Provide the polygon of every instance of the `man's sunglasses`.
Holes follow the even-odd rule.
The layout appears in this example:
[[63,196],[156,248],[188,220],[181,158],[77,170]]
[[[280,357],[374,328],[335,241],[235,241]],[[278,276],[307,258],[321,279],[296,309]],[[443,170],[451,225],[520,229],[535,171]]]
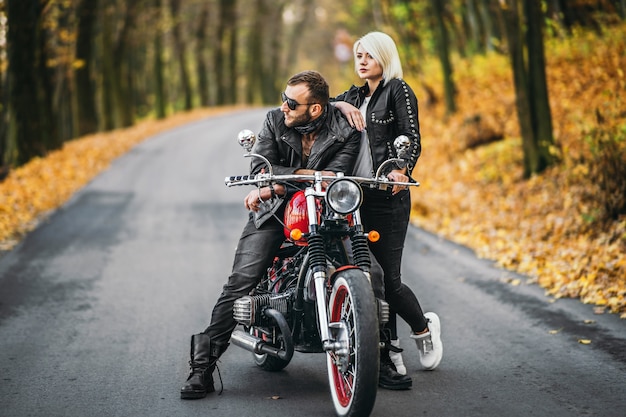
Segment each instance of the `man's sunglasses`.
[[296,106],[306,105],[311,106],[309,105],[318,104],[316,103],[299,103],[295,100],[288,97],[286,95],[283,91],[281,94],[282,103],[287,102],[287,105],[290,110],[294,110],[298,107]]

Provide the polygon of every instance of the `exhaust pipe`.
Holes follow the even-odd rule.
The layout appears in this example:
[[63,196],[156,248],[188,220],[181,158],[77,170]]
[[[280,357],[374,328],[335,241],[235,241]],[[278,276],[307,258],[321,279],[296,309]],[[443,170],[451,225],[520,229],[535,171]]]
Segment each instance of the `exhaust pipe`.
[[267,354],[285,361],[290,361],[293,356],[294,350],[294,346],[289,327],[283,315],[276,310],[267,307],[263,313],[274,320],[280,329],[284,341],[285,349],[281,349],[267,344],[264,340],[241,330],[235,330],[230,337],[233,344],[256,354]]

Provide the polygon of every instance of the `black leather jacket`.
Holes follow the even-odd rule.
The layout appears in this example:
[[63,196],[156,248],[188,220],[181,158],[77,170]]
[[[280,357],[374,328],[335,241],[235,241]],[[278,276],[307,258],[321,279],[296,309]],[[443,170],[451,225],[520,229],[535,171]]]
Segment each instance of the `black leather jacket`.
[[[298,168],[324,171],[342,172],[347,175],[351,175],[359,150],[360,132],[351,127],[338,109],[328,105],[328,119],[317,135],[306,165],[302,165],[302,147],[301,136],[295,129],[287,127],[284,123],[284,115],[280,109],[275,109],[268,112],[264,124],[255,144],[253,151],[266,157],[271,162],[275,175],[286,175],[294,173]],[[252,158],[251,165],[251,173],[256,174],[266,165],[258,158]]]
[[[269,111],[252,152],[262,155],[268,159],[272,166],[275,175],[287,175],[292,174],[299,168],[320,171],[342,172],[347,175],[351,175],[359,150],[361,133],[351,127],[340,111],[333,106],[327,105],[328,117],[318,133],[305,166],[302,162],[302,145],[301,134],[284,124],[284,116],[280,108]],[[295,184],[284,184],[287,188],[286,197],[264,201],[256,212],[251,212],[257,229],[269,218],[274,214],[281,216],[284,206],[290,195],[298,189]],[[265,167],[265,163],[259,158],[252,157],[250,173],[255,174],[260,172]]]
[[[369,139],[374,171],[384,162],[391,157],[397,157],[393,142],[398,135],[406,135],[411,142],[409,152],[404,156],[408,169],[408,175],[410,176],[421,153],[421,140],[419,126],[417,98],[409,85],[403,79],[392,79],[383,87],[384,79],[373,93],[367,108],[366,126]],[[347,91],[336,97],[331,101],[345,101],[359,108],[369,91],[368,84],[360,87],[354,85]]]

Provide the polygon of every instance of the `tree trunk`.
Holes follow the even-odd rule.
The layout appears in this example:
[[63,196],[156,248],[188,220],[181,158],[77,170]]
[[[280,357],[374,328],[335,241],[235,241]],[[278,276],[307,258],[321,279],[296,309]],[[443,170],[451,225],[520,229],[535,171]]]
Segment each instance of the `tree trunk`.
[[[265,78],[266,82],[262,89],[263,95],[263,103],[276,103],[279,97],[280,92],[284,90],[287,80],[292,74],[293,69],[292,62],[296,59],[299,43],[300,36],[294,34],[290,37],[291,41],[286,49],[282,42],[283,36],[285,31],[283,25],[278,25],[271,27],[265,24],[264,49],[267,51],[263,60]],[[273,20],[280,20],[284,11],[286,1],[277,1],[263,0],[265,4],[265,8],[268,12]],[[314,12],[310,9],[304,11],[304,16],[309,16]],[[296,28],[301,28],[301,24],[296,24]],[[282,70],[276,70],[277,67],[282,67]],[[314,3],[311,1],[307,7]]]
[[[184,98],[184,110],[191,110],[193,106],[192,91],[190,78],[185,57],[185,43],[183,39],[182,28],[182,19],[180,15],[180,0],[170,0],[170,8],[174,25],[172,35],[173,35],[174,51],[178,65]],[[236,55],[236,51],[231,51],[232,55]]]
[[220,17],[217,32],[217,37],[219,44],[216,53],[216,63],[217,93],[217,102],[219,105],[226,104],[231,104],[235,102],[235,92],[232,87],[236,84],[236,58],[233,53],[233,49],[236,48],[236,0],[220,0]]
[[231,20],[230,35],[228,46],[228,67],[230,76],[228,78],[228,104],[235,104],[238,100],[237,84],[238,76],[238,67],[237,65],[238,61],[237,57],[238,53],[238,32],[237,28],[238,24],[238,20],[236,14],[237,7],[236,4],[236,0],[231,0],[232,2]]
[[[56,130],[56,141],[50,149],[60,147],[64,141],[75,138],[78,134],[78,113],[77,108],[76,85],[74,75],[76,70],[72,71],[72,66],[62,49],[70,44],[57,34],[62,33],[71,33],[76,30],[75,18],[76,10],[69,2],[50,7],[55,7],[57,29],[53,30],[44,26],[44,34],[41,49],[47,57],[41,71],[45,85],[48,91],[48,100],[44,108],[48,115],[50,128]],[[56,61],[55,65],[48,65],[52,61]],[[73,64],[77,63],[74,58]]]
[[[517,108],[524,155],[524,174],[526,178],[543,170],[553,162],[550,152],[550,148],[553,143],[550,111],[549,107],[545,77],[545,68],[541,35],[535,32],[527,33],[525,45],[523,35],[520,8],[517,0],[507,0],[504,15],[506,20],[507,36],[515,87]],[[524,0],[524,12],[527,22],[541,22],[539,3],[529,4],[538,0]],[[526,63],[524,56],[530,57]],[[540,24],[535,23],[531,27]]]
[[550,152],[554,144],[551,114],[545,69],[545,59],[543,35],[543,23],[544,19],[541,10],[541,0],[525,0],[525,8],[526,22],[536,22],[532,24],[527,24],[528,72],[530,105],[532,117],[536,151],[536,159],[532,161],[529,170],[533,173],[541,172],[553,163],[554,157]]
[[120,127],[126,127],[130,126],[134,123],[135,115],[134,104],[132,92],[132,85],[129,66],[127,61],[126,61],[132,45],[131,32],[136,20],[138,5],[140,0],[126,0],[126,10],[118,38],[113,47],[113,72],[114,78],[111,80],[113,85],[113,92],[115,96],[115,109],[119,116]]
[[[275,84],[281,86],[282,89],[294,68],[298,58],[298,52],[302,46],[300,42],[302,38],[302,32],[306,29],[308,21],[315,11],[315,2],[304,0],[300,0],[297,6],[302,11],[299,15],[299,20],[293,23],[292,28],[288,36],[289,41],[286,50],[284,62],[285,62],[282,73],[279,72],[279,77],[274,79]],[[273,31],[272,47],[275,52],[279,51],[282,45],[280,40],[282,33],[279,29]],[[281,13],[285,6],[285,1],[281,1],[276,7],[277,12]],[[280,14],[274,18],[280,18]]]
[[522,144],[524,156],[524,172],[525,178],[529,176],[531,172],[530,168],[531,162],[536,159],[533,134],[531,113],[529,104],[527,75],[525,66],[520,17],[517,0],[507,0],[505,9],[503,13],[506,23],[508,46],[513,75],[516,97],[516,106],[522,139]]
[[447,114],[452,114],[456,112],[455,92],[456,88],[452,78],[453,72],[451,63],[449,57],[449,50],[448,37],[443,18],[445,6],[444,0],[430,0],[434,21],[434,30],[439,58],[442,67],[444,83],[444,92]]
[[[57,149],[61,147],[63,141],[60,134],[59,127],[63,112],[63,106],[67,103],[62,103],[62,100],[55,100],[55,82],[56,72],[61,64],[57,64],[57,66],[49,66],[49,61],[56,58],[48,49],[46,42],[50,34],[46,32],[42,15],[40,19],[37,23],[38,27],[36,36],[37,42],[37,57],[36,61],[39,92],[37,104],[39,107],[39,111],[41,127],[40,135],[43,139],[45,154],[50,150]],[[67,79],[65,75],[61,75],[58,82],[60,85]],[[63,24],[59,23],[60,28],[63,28]],[[47,6],[45,2],[42,3]]]
[[157,28],[155,29],[154,44],[154,70],[155,78],[154,82],[155,98],[155,110],[157,119],[162,119],[166,117],[167,113],[167,101],[165,89],[164,74],[162,27],[162,12],[160,6],[161,0],[156,0],[155,11]]
[[200,102],[201,106],[205,107],[210,105],[210,87],[208,75],[208,69],[205,60],[206,58],[204,53],[207,46],[208,33],[207,28],[209,24],[209,6],[207,3],[203,3],[200,13],[196,29],[195,37],[196,53],[196,69],[198,80],[198,88],[200,96]]
[[498,36],[494,23],[491,11],[490,0],[480,0],[479,5],[479,11],[483,27],[484,27],[484,35],[485,49],[489,52],[495,50],[495,45],[494,41]]
[[7,34],[9,67],[8,72],[10,78],[9,91],[9,105],[13,121],[13,128],[18,155],[16,164],[21,165],[36,156],[43,156],[50,149],[58,145],[58,135],[51,113],[51,90],[49,86],[49,76],[45,66],[44,41],[41,26],[42,12],[42,5],[39,0],[9,0],[7,4],[8,30]]
[[471,39],[471,45],[474,52],[482,53],[485,51],[484,46],[482,39],[481,20],[479,16],[479,12],[478,7],[475,0],[466,0],[467,19],[468,21]]
[[265,102],[263,92],[265,88],[263,81],[266,77],[265,73],[264,54],[263,46],[266,35],[264,29],[267,25],[265,23],[268,12],[264,0],[256,0],[249,6],[254,8],[252,28],[248,36],[248,50],[249,62],[255,65],[247,64],[247,75],[249,88],[247,88],[247,96],[246,98],[249,103],[253,103],[257,101]]
[[95,26],[98,7],[98,0],[82,0],[77,10],[78,22],[78,29],[76,45],[76,59],[77,65],[74,73],[76,90],[77,103],[78,135],[80,136],[97,131],[98,127],[98,118],[96,106],[95,85],[92,75],[93,61],[93,42],[95,31]]
[[105,131],[113,130],[118,124],[115,109],[115,96],[114,92],[115,86],[115,73],[113,69],[113,28],[114,26],[112,14],[112,7],[108,4],[105,5],[101,3],[101,16],[102,32],[100,41],[101,71],[101,79],[103,126]]
[[[0,75],[0,181],[2,181],[8,173],[10,164],[7,157],[8,141],[8,124],[9,124],[7,108],[8,103],[7,90],[8,83],[7,82],[8,78],[6,73]],[[4,65],[4,60],[0,56],[0,65]]]

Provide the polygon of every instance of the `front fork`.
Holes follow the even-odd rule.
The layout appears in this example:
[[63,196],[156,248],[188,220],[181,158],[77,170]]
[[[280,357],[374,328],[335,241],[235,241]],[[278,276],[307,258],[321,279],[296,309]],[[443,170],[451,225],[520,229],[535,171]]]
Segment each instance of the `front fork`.
[[[322,236],[318,234],[319,227],[316,198],[323,194],[321,187],[321,178],[315,181],[316,189],[308,188],[305,192],[307,203],[307,214],[309,221],[309,266],[312,270],[316,297],[316,302],[322,346],[325,351],[338,351],[342,349],[341,336],[345,330],[341,322],[329,323],[328,298],[326,288],[327,279],[325,250]],[[365,273],[366,277],[370,280],[369,270],[371,265],[367,243],[363,230],[358,209],[353,215],[357,232],[352,240],[353,248],[354,264],[362,269]],[[381,303],[387,304],[380,300],[378,308],[380,315]],[[388,306],[387,308],[387,321],[388,319]],[[316,176],[322,174],[316,172]]]
[[[307,214],[309,221],[309,266],[313,272],[313,277],[315,288],[316,302],[319,324],[320,336],[324,351],[334,350],[335,346],[331,339],[329,318],[328,313],[328,303],[326,287],[327,278],[326,267],[326,259],[323,238],[318,232],[319,227],[316,198],[324,193],[321,188],[321,177],[315,181],[315,189],[309,188],[305,191],[305,195],[307,202]],[[321,176],[321,173],[316,172],[315,176]]]
[[329,324],[328,305],[326,286],[326,271],[319,271],[314,273],[314,278],[316,298],[316,302],[319,324],[320,322],[320,336],[323,348],[326,351],[333,350],[335,347],[332,341],[330,331],[331,322]]

